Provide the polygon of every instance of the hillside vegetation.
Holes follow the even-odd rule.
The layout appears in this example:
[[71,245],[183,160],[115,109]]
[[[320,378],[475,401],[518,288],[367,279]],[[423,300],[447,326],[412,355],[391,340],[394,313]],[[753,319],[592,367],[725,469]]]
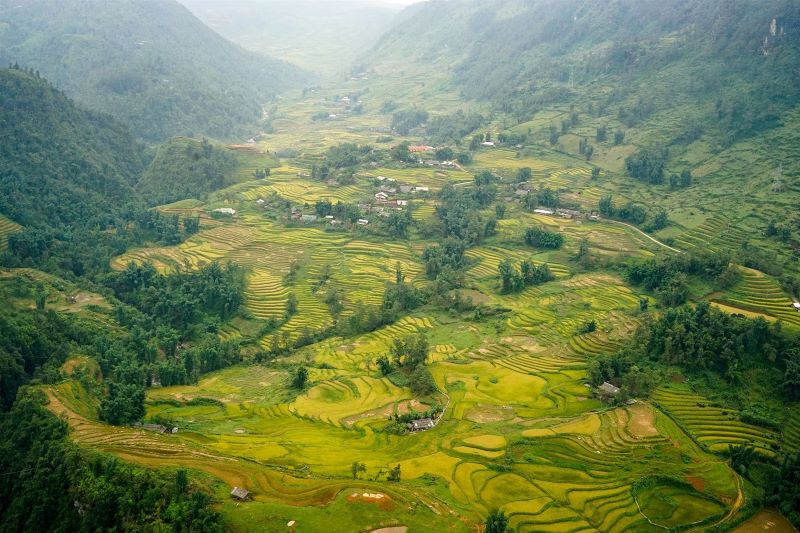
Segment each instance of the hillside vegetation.
[[150,205],[162,205],[189,198],[203,198],[208,192],[221,188],[225,183],[226,174],[230,174],[237,167],[237,159],[231,152],[223,148],[213,145],[206,140],[200,142],[184,138],[174,138],[160,146],[155,157],[136,185],[136,189]]
[[91,108],[109,113],[129,124],[136,134],[149,141],[159,141],[175,135],[199,136],[232,139],[254,134],[262,117],[262,106],[276,93],[302,82],[306,77],[298,68],[277,60],[245,51],[216,34],[174,0],[148,0],[133,2],[118,0],[34,0],[21,3],[11,0],[1,0],[0,5],[0,64],[16,63],[39,71],[81,103]]

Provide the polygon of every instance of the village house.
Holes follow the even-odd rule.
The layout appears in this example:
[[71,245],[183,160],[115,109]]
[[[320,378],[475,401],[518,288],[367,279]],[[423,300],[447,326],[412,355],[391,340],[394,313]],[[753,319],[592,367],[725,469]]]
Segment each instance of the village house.
[[236,214],[236,210],[231,208],[222,208],[214,209],[213,213],[218,213],[226,215],[233,216]]
[[793,308],[799,312],[800,312],[800,302],[794,302],[793,304]]
[[306,215],[302,215],[299,220],[303,223],[313,223],[317,221],[317,216],[308,214]]
[[247,501],[250,497],[250,492],[243,488],[238,487],[234,487],[230,493],[232,497],[240,501]]
[[294,220],[299,220],[302,215],[302,212],[297,208],[293,207],[291,210],[291,219]]
[[413,191],[413,187],[409,185],[401,185],[399,188],[400,192],[403,194],[407,194],[412,192]]
[[413,432],[424,431],[434,428],[435,424],[431,418],[422,418],[424,419],[415,420],[411,421],[408,425],[408,429]]
[[375,200],[380,202],[384,202],[388,200],[389,196],[386,192],[382,191],[379,192],[374,195],[375,199]]
[[389,194],[395,194],[397,193],[397,189],[393,187],[383,186],[382,186],[378,189],[382,192]]
[[515,190],[515,195],[518,197],[522,197],[527,196],[527,195],[530,191],[526,189],[522,188],[518,188],[520,189]]
[[620,390],[619,388],[608,382],[604,382],[599,386],[597,388],[597,393],[599,397],[603,399],[608,400],[612,399],[619,394]]
[[262,206],[266,203],[264,199],[259,198],[256,202],[256,203],[258,206]]
[[412,192],[419,193],[429,192],[429,188],[427,187],[422,186],[418,186],[414,188]]
[[397,204],[398,207],[404,207],[408,206],[408,200],[397,200],[396,204]]
[[581,217],[582,213],[579,211],[567,209],[556,209],[556,213],[563,218],[572,219]]
[[592,220],[597,221],[601,219],[601,217],[599,213],[594,211],[590,214],[589,218]]
[[367,219],[358,219],[357,224],[361,226],[366,226],[369,224],[369,220]]
[[488,147],[495,147],[495,143],[491,141],[486,141],[481,143],[481,146]]
[[533,210],[533,212],[537,214],[544,215],[552,216],[554,213],[554,211],[548,209],[538,208]]

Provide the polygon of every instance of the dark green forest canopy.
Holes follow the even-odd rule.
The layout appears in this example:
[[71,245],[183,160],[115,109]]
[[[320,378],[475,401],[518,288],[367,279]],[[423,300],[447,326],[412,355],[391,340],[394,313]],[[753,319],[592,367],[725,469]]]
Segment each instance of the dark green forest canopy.
[[14,0],[0,0],[0,64],[18,63],[22,66],[38,70],[82,104],[111,114],[129,124],[137,135],[149,141],[160,141],[176,135],[201,136],[229,139],[251,134],[262,115],[262,105],[279,92],[302,83],[307,76],[299,69],[287,63],[246,51],[224,39],[205,26],[175,0],[145,0],[134,2],[119,0],[32,0],[20,3]]
[[201,142],[183,138],[177,138],[168,141],[159,147],[155,157],[136,185],[136,190],[149,205],[162,205],[188,198],[203,199],[207,193],[222,188],[225,184],[225,177],[238,165],[234,155],[223,148],[214,145],[205,140]]
[[141,150],[126,127],[107,116],[83,110],[74,105],[65,95],[34,75],[15,69],[0,69],[0,206],[0,212],[24,226],[33,225],[66,226],[78,223],[84,224],[99,217],[111,218],[129,206],[135,198],[133,188],[143,169]]

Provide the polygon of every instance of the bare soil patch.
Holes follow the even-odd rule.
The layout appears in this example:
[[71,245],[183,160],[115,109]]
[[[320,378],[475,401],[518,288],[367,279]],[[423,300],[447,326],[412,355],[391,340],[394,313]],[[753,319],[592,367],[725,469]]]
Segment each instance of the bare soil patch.
[[640,438],[658,436],[658,431],[654,424],[655,422],[655,414],[650,406],[643,404],[636,404],[629,408],[631,414],[631,418],[629,422],[629,430],[632,435]]

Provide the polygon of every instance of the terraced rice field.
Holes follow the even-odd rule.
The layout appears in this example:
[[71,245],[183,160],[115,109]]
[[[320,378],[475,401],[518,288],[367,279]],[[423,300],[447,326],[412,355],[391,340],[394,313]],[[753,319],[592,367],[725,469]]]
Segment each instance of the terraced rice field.
[[384,176],[400,183],[429,188],[433,191],[440,189],[448,182],[461,183],[471,182],[475,179],[472,174],[465,171],[453,169],[443,170],[427,167],[423,167],[407,169],[394,169],[385,167],[381,167],[371,171],[370,175],[375,176]]
[[6,248],[8,244],[8,239],[10,235],[22,229],[22,227],[7,218],[0,215],[0,251]]
[[792,300],[788,297],[775,280],[756,270],[739,267],[742,272],[743,280],[721,298],[712,300],[735,310],[740,309],[746,312],[752,312],[761,314],[777,319],[790,326],[800,327],[800,312],[792,308]]
[[697,441],[715,452],[725,452],[730,445],[751,445],[760,453],[769,457],[774,457],[779,437],[773,430],[752,425],[739,421],[739,411],[720,407],[707,399],[690,391],[686,386],[671,385],[658,388],[653,395],[653,399],[684,425]]
[[[275,225],[263,219],[244,215],[239,219],[206,229],[178,246],[134,250],[114,260],[112,266],[120,270],[130,261],[151,261],[159,270],[167,271],[185,267],[195,268],[214,260],[232,261],[249,269],[247,296],[247,308],[256,319],[281,318],[285,311],[289,293],[294,293],[298,303],[298,311],[281,329],[298,336],[306,327],[312,330],[324,329],[333,321],[324,299],[328,287],[337,287],[345,296],[345,316],[359,305],[378,305],[382,302],[384,285],[395,278],[395,268],[399,262],[407,281],[413,282],[422,276],[422,267],[416,254],[408,244],[386,243],[357,239],[347,234],[329,233],[313,227],[288,228]],[[301,273],[294,282],[286,282],[285,277],[294,262],[301,264]],[[324,287],[317,287],[317,282],[325,265],[330,268],[331,278]]]
[[675,238],[675,245],[689,252],[718,252],[725,249],[737,249],[741,243],[747,241],[747,234],[741,227],[725,215],[719,214],[713,216],[697,227]]
[[475,154],[474,159],[473,166],[478,168],[509,175],[515,174],[518,169],[525,167],[531,168],[534,178],[545,177],[560,167],[558,163],[550,161],[529,157],[522,156],[518,157],[518,152],[514,150],[502,148],[494,149],[482,149]]
[[800,410],[795,406],[790,411],[783,427],[782,440],[783,445],[787,450],[795,452],[800,451]]

